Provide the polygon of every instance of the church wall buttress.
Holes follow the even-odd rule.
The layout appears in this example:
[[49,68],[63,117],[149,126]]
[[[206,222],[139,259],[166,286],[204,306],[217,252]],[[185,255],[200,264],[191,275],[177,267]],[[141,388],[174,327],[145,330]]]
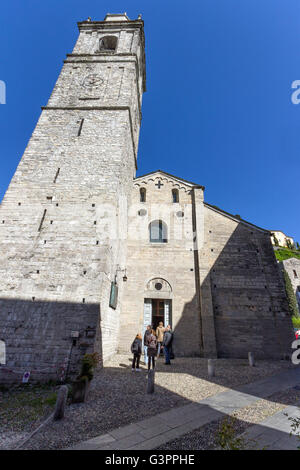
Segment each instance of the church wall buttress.
[[250,225],[246,225],[230,218],[207,206],[205,206],[205,229],[204,246],[200,256],[206,269],[206,282],[210,284],[216,336],[217,351],[219,357],[247,358],[248,352],[253,352],[257,358],[282,359],[289,355],[293,334],[292,324],[288,310],[284,288],[280,275],[268,232]]

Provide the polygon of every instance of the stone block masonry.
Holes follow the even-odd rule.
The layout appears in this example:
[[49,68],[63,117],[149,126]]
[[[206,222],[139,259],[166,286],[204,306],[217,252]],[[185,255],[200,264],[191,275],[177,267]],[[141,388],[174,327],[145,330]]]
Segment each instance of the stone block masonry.
[[207,246],[206,253],[202,252],[202,263],[207,265],[207,271],[211,287],[218,354],[222,357],[247,357],[249,351],[253,352],[255,357],[262,358],[281,359],[290,354],[293,337],[291,320],[289,315],[284,287],[267,231],[236,221],[229,217],[226,217],[207,204],[205,213]]
[[[119,352],[130,351],[130,344],[138,331],[144,331],[147,324],[155,322],[157,313],[157,298],[169,305],[167,321],[171,322],[174,333],[174,356],[191,356],[247,358],[249,350],[258,358],[281,359],[290,356],[293,333],[284,286],[278,268],[268,231],[242,220],[204,202],[204,188],[200,186],[159,170],[135,179],[132,197],[133,204],[129,216],[128,230],[127,271],[128,276],[123,297],[121,320],[122,342],[119,342]],[[158,219],[165,225],[166,243],[152,243],[149,237],[149,224]],[[174,202],[173,191],[177,191],[178,200]],[[157,282],[160,290],[156,288]]]
[[[80,34],[72,53],[68,54],[49,100],[42,113],[0,207],[0,339],[6,345],[6,364],[0,365],[0,383],[20,382],[24,372],[31,372],[31,380],[57,379],[76,376],[84,352],[98,351],[103,364],[115,351],[128,352],[135,335],[160,319],[173,326],[175,356],[247,357],[249,350],[258,358],[278,359],[290,355],[293,333],[284,287],[270,241],[269,232],[204,202],[204,187],[159,170],[136,178],[137,156],[141,118],[142,95],[146,88],[143,20],[131,20],[125,15],[108,15],[104,21],[86,21],[78,24]],[[118,303],[111,302],[111,287],[118,286]]]
[[[130,202],[132,180],[135,176],[142,96],[145,86],[144,34],[142,20],[131,21],[124,14],[117,18],[108,14],[103,22],[79,22],[79,38],[72,53],[68,55],[48,103],[43,109],[39,120],[2,202],[0,210],[0,245],[1,249],[0,280],[0,336],[6,345],[6,365],[1,367],[0,380],[10,382],[15,375],[19,382],[22,371],[32,371],[36,380],[54,378],[61,373],[62,365],[68,364],[70,375],[74,375],[84,352],[98,351],[103,361],[116,351],[119,325],[119,307],[122,297],[122,285],[119,289],[119,301],[116,309],[109,307],[111,281],[119,281],[118,265],[123,265],[126,258],[126,236],[121,222],[115,237],[111,238],[107,229],[110,219],[120,217],[120,201]],[[104,37],[115,37],[114,48],[102,47]],[[71,337],[74,331],[79,333],[78,339]]]

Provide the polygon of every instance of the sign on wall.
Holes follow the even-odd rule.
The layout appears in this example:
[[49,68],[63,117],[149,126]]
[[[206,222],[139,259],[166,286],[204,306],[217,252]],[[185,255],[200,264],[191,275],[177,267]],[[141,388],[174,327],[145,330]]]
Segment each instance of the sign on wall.
[[172,323],[171,320],[171,312],[170,305],[171,301],[169,300],[165,300],[164,303],[164,325],[165,327],[170,324]]
[[29,372],[25,372],[23,375],[22,379],[22,383],[28,383],[30,376],[30,372],[28,371]]
[[110,295],[109,306],[114,309],[116,309],[117,305],[118,295],[118,287],[116,283],[115,282],[111,282],[111,288]]
[[148,325],[151,325],[152,323],[152,299],[144,299],[144,311],[143,330],[143,337]]

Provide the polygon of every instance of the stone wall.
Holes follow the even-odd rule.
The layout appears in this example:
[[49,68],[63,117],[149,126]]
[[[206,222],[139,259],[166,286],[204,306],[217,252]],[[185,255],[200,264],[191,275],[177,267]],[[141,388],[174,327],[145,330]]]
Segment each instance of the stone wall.
[[[6,363],[0,367],[0,383],[7,383],[20,382],[25,371],[29,371],[31,375],[30,381],[60,380],[78,374],[80,366],[80,358],[84,353],[93,351],[95,338],[102,334],[99,330],[99,304],[87,304],[56,301],[38,301],[7,299],[1,299],[0,304],[1,312],[6,312],[6,316],[0,315],[0,325],[1,337],[5,338],[6,348]],[[102,351],[97,349],[101,356]]]
[[[72,54],[68,55],[48,103],[43,111],[0,207],[0,245],[2,254],[0,268],[0,315],[1,337],[6,343],[7,363],[2,372],[2,377],[8,369],[18,371],[35,369],[44,371],[44,378],[53,376],[53,370],[68,361],[72,330],[80,330],[82,338],[72,348],[72,364],[78,363],[85,349],[80,344],[88,326],[96,330],[95,339],[88,338],[88,350],[99,350],[103,361],[117,350],[122,285],[119,290],[119,302],[116,310],[108,306],[111,282],[120,278],[118,266],[126,262],[126,233],[127,207],[130,202],[133,178],[136,170],[136,159],[140,122],[141,97],[145,87],[143,21],[129,21],[125,16],[119,22],[111,21],[109,14],[104,22],[79,22],[80,35]],[[118,37],[116,51],[99,51],[99,39],[112,33]]]
[[[192,222],[192,207],[191,186],[159,173],[147,177],[137,178],[134,183],[132,197],[132,206],[129,213],[128,228],[127,281],[124,285],[124,294],[121,315],[121,332],[122,338],[119,343],[119,352],[128,352],[135,335],[143,330],[144,298],[162,298],[172,300],[172,325],[175,332],[174,348],[177,356],[184,355],[189,356],[200,355],[200,313],[196,293]],[[168,232],[168,243],[150,243],[149,238],[149,222],[161,219],[166,223]],[[148,290],[147,286],[152,279],[163,279],[170,287],[169,292]],[[172,203],[172,189],[177,189],[179,193],[179,203]],[[140,202],[140,188],[146,189],[146,202]],[[157,186],[160,180],[161,186]]]
[[210,206],[206,205],[205,212],[205,238],[204,251],[200,256],[207,268],[208,281],[211,286],[215,324],[218,355],[222,357],[246,357],[248,351],[253,351],[256,357],[265,358],[282,358],[290,353],[290,348],[293,337],[291,320],[288,311],[286,296],[283,283],[279,272],[268,232],[244,223],[222,213]]
[[[31,371],[33,380],[45,380],[65,374],[67,368],[71,376],[77,373],[81,356],[87,351],[98,350],[103,362],[117,351],[128,352],[136,333],[143,330],[144,299],[164,298],[172,303],[172,322],[175,335],[175,355],[198,356],[245,357],[250,349],[258,357],[281,358],[290,352],[292,332],[282,280],[279,274],[268,232],[246,223],[204,203],[202,187],[160,171],[134,180],[140,127],[142,95],[145,90],[145,65],[143,24],[142,20],[130,21],[124,14],[119,17],[107,15],[105,22],[79,22],[80,35],[72,53],[68,55],[48,103],[43,111],[0,207],[0,339],[6,343],[6,364],[0,366],[0,382],[20,381],[24,371]],[[166,224],[168,243],[150,243],[149,238],[149,222],[162,219]],[[109,306],[111,282],[118,282],[119,296],[116,310]],[[102,50],[101,42],[106,35],[116,38],[116,50]],[[153,279],[161,279],[164,287],[160,293],[153,290]],[[140,188],[146,188],[146,202],[140,202]],[[172,190],[178,190],[179,202],[173,202]],[[127,281],[122,281],[126,271]]]
[[[128,233],[127,280],[125,284],[121,315],[121,338],[119,344],[119,352],[129,352],[131,343],[137,333],[143,331],[144,298],[170,299],[172,303],[172,323],[175,341],[175,355],[202,355],[208,357],[246,357],[250,350],[259,358],[282,358],[288,355],[293,337],[291,320],[288,313],[285,291],[278,269],[268,232],[203,202],[203,188],[158,171],[135,180],[132,199],[133,205],[130,211]],[[161,219],[168,226],[168,243],[151,243],[149,239],[149,222]],[[170,285],[170,291],[148,291],[147,287],[151,279],[161,279]],[[172,203],[172,191],[175,187],[179,192],[179,203]],[[146,189],[146,202],[140,202],[140,188]],[[183,217],[177,217],[179,212],[183,212]]]
[[300,312],[300,259],[295,258],[291,258],[286,260],[282,261],[282,264],[285,270],[288,274],[292,284],[297,301],[299,310]]

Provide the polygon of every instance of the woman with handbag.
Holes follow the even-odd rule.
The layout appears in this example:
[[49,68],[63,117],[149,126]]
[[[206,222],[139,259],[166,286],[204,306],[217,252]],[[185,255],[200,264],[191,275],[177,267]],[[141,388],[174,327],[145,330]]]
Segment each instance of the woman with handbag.
[[151,367],[151,362],[153,370],[155,367],[155,357],[157,353],[157,339],[155,333],[155,332],[152,328],[150,336],[149,334],[147,338],[147,344],[148,350],[147,348],[148,362],[148,371],[149,371]]

